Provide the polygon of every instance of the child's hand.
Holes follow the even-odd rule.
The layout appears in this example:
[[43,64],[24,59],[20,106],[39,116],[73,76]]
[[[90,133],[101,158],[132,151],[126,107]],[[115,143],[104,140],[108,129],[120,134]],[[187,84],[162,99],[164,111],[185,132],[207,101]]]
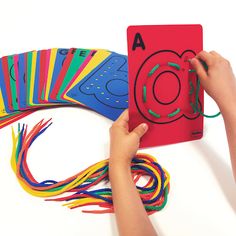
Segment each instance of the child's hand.
[[109,179],[111,184],[113,205],[119,231],[119,235],[127,235],[131,236],[144,235],[155,236],[157,235],[153,226],[146,212],[134,182],[131,170],[131,161],[139,147],[140,138],[144,135],[148,128],[147,124],[141,124],[135,128],[132,132],[129,132],[128,125],[129,116],[128,115],[128,110],[125,110],[115,122],[110,129],[110,148],[109,171]]
[[[236,81],[229,62],[217,53],[213,51],[209,53],[202,51],[196,57],[191,60],[191,62],[199,77],[201,84],[208,94],[215,100],[219,107],[222,113],[224,119],[225,125],[228,141],[231,160],[235,181],[236,182],[236,126]],[[203,61],[207,64],[208,70],[206,71],[203,66],[199,60]]]
[[[201,84],[207,93],[215,100],[219,107],[219,108],[224,110],[228,107],[235,107],[236,97],[236,81],[229,62],[219,54],[213,51],[209,53],[202,50],[196,57],[191,60],[191,64],[196,71],[199,77]],[[201,60],[207,64],[208,69],[207,72],[200,61]]]
[[138,126],[131,132],[129,132],[128,123],[129,118],[128,111],[129,110],[125,110],[116,121],[115,121],[110,129],[110,161],[113,162],[120,163],[129,164],[136,153],[139,147],[140,142],[140,138],[145,134],[148,128],[147,124],[143,123]]

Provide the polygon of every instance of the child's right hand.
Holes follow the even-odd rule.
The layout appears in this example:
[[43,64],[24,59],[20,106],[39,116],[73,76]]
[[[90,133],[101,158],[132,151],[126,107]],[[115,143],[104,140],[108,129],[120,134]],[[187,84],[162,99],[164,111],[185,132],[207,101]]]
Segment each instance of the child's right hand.
[[[191,59],[191,63],[196,72],[199,76],[200,82],[204,89],[215,101],[218,105],[221,111],[227,110],[229,108],[236,107],[236,81],[230,63],[224,58],[219,54],[213,51],[209,52],[201,51],[195,58]],[[204,61],[208,65],[208,70],[206,71],[200,60]]]
[[[196,71],[200,80],[201,84],[205,90],[216,102],[221,110],[225,125],[228,141],[231,160],[234,177],[236,182],[236,126],[236,81],[229,62],[220,55],[213,51],[209,53],[202,51],[195,58],[191,59],[192,66]],[[203,66],[200,60],[204,61],[208,65],[208,70],[206,71]]]

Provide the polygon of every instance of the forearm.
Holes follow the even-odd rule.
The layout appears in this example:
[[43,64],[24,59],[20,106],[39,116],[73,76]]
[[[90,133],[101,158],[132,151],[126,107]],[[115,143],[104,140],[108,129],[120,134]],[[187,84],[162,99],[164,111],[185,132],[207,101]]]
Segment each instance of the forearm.
[[[235,181],[236,183],[236,109],[235,104],[232,104],[232,107],[229,103],[228,106],[221,109],[221,110],[225,125],[225,127],[227,135],[228,142],[230,155],[231,159],[232,167],[233,172]],[[236,98],[235,101],[236,103]]]
[[157,235],[153,226],[149,219],[144,207],[132,178],[130,164],[118,163],[113,163],[110,160],[109,167],[109,175],[112,191],[113,202],[115,214],[119,232],[121,236],[152,236]]

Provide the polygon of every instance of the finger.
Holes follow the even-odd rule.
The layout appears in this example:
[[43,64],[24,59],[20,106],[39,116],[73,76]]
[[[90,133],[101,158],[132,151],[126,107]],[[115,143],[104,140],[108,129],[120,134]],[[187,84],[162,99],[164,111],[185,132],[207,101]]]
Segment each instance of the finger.
[[209,53],[214,56],[218,58],[222,58],[222,56],[218,53],[215,51],[210,51]]
[[115,122],[114,124],[119,125],[125,127],[127,127],[129,119],[129,113],[127,108],[118,118]]
[[135,135],[139,139],[146,133],[148,129],[148,125],[146,123],[142,123],[139,125],[134,129],[132,130],[134,131],[130,132],[130,136],[134,136]]
[[227,61],[227,59],[225,58],[220,54],[214,51],[209,52],[216,57],[215,58],[219,59],[217,60],[220,61]]
[[193,67],[196,71],[197,75],[199,76],[200,80],[203,80],[207,78],[207,73],[204,67],[200,61],[196,58],[192,58],[194,59],[191,59],[191,63]]
[[205,51],[202,51],[198,54],[197,54],[196,58],[201,60],[205,62],[207,65],[207,66],[211,66],[213,64],[214,60],[214,59],[213,55]]

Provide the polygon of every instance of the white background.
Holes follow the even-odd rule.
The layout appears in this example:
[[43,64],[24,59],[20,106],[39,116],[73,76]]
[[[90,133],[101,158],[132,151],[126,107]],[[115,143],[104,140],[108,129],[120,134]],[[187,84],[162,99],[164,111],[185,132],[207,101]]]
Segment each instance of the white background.
[[[103,48],[122,53],[127,54],[126,35],[127,25],[138,24],[186,24],[199,23],[203,25],[204,33],[204,50],[217,50],[231,61],[232,66],[236,68],[236,26],[235,1],[231,0],[198,1],[180,0],[157,1],[152,0],[146,1],[123,1],[93,0],[87,1],[71,0],[41,1],[20,0],[0,0],[0,56],[23,52],[35,49],[42,49],[56,47],[66,47]],[[228,236],[236,236],[236,185],[234,184],[230,165],[228,147],[222,117],[214,119],[205,119],[205,134],[202,140],[148,149],[144,151],[154,155],[158,158],[159,163],[168,170],[171,176],[171,189],[167,206],[160,212],[153,215],[151,219],[160,235],[175,236],[223,235]],[[32,235],[59,236],[72,236],[93,235],[102,236],[117,235],[114,215],[93,215],[80,213],[80,209],[70,210],[58,203],[46,202],[42,199],[31,196],[20,187],[10,167],[10,160],[12,144],[10,126],[0,130],[0,235],[6,236],[11,235],[28,236]],[[98,161],[108,157],[109,141],[108,129],[112,122],[98,114],[78,108],[63,108],[40,111],[22,120],[32,126],[42,118],[53,118],[54,123],[45,134],[35,142],[29,153],[29,166],[38,180],[51,179],[64,179]],[[214,113],[219,110],[211,99],[206,98],[205,113]]]

